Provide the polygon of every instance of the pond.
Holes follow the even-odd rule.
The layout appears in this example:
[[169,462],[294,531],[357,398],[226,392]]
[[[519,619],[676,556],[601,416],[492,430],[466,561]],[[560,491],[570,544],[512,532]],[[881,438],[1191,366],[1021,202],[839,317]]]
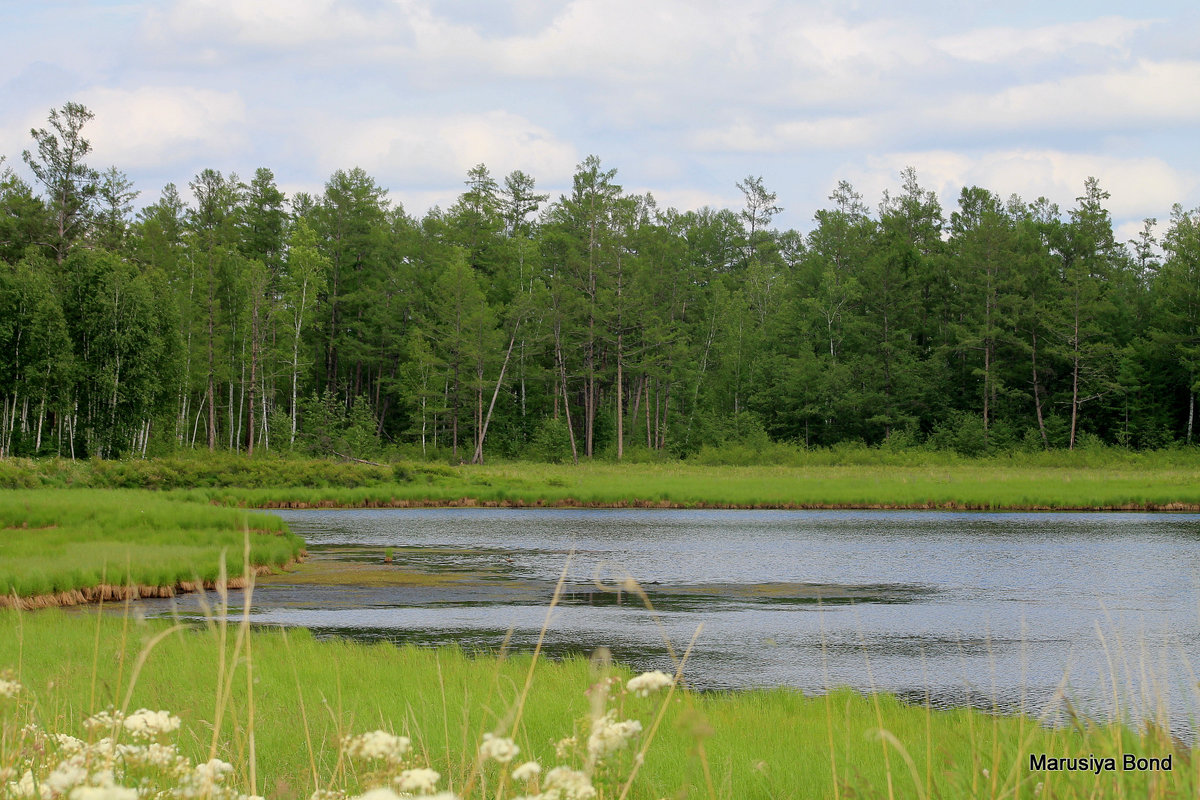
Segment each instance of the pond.
[[[293,573],[261,580],[253,595],[252,618],[257,624],[306,626],[321,634],[429,645],[458,644],[468,649],[532,651],[561,575],[564,593],[546,628],[545,649],[553,655],[606,648],[633,669],[669,669],[703,623],[683,674],[694,688],[721,689],[787,686],[814,693],[838,686],[891,691],[917,702],[1039,712],[1054,706],[1060,688],[1086,713],[1105,717],[1113,712],[1113,697],[1136,717],[1162,701],[1183,721],[1199,708],[1193,666],[1200,667],[1200,515],[1077,513],[947,513],[943,512],[428,509],[278,511],[308,543],[311,559]],[[144,602],[147,612],[162,612],[170,602],[194,608],[195,599]]]

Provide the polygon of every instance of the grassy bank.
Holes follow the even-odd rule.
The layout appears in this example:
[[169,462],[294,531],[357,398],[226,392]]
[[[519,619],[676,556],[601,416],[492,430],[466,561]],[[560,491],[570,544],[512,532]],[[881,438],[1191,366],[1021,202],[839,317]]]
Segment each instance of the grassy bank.
[[[412,737],[416,763],[440,771],[444,785],[460,791],[471,781],[477,746],[485,732],[509,733],[530,665],[529,658],[470,657],[460,652],[315,640],[304,631],[255,633],[235,660],[235,631],[181,629],[164,634],[139,666],[138,655],[166,624],[127,621],[119,617],[54,611],[20,615],[0,612],[0,668],[24,685],[22,707],[48,729],[87,737],[80,720],[110,704],[170,710],[183,720],[177,741],[187,755],[203,762],[212,752],[235,765],[235,779],[248,791],[252,761],[258,793],[283,800],[308,796],[316,789],[361,790],[370,779],[338,756],[342,736],[380,728]],[[967,710],[944,712],[905,705],[888,696],[865,698],[845,690],[809,699],[788,690],[727,695],[678,692],[668,702],[630,796],[644,798],[994,797],[1195,797],[1200,759],[1163,736],[1087,725],[1048,730],[1025,716],[998,716]],[[602,675],[585,659],[538,663],[515,737],[523,759],[581,767],[579,754],[556,756],[554,743],[574,733],[586,742],[591,716],[588,690]],[[1029,771],[1029,754],[1112,756],[1120,762],[1122,752],[1174,758],[1171,773],[1114,770],[1099,775]],[[642,721],[644,743],[666,694],[619,699],[619,716]],[[632,765],[632,751],[623,751],[594,776],[609,799]],[[15,757],[12,730],[0,740],[0,770]],[[8,728],[22,721],[10,705],[0,708]],[[494,778],[487,796],[498,793]]]
[[[223,555],[232,575],[240,575],[245,557],[253,567],[279,566],[295,558],[304,546],[277,517],[189,502],[146,491],[85,489],[76,491],[26,490],[0,492],[0,592],[8,604],[15,598],[38,597],[41,602],[68,604],[88,600],[102,594],[119,595],[132,584],[142,593],[170,593],[177,587],[211,583],[219,577]],[[248,532],[249,556],[244,552]]]
[[891,453],[876,450],[816,451],[811,464],[762,466],[705,465],[688,462],[621,464],[598,461],[577,466],[517,462],[468,467],[409,462],[384,466],[306,459],[252,459],[224,456],[114,462],[0,461],[0,487],[125,488],[172,490],[182,499],[246,506],[368,506],[445,504],[724,507],[881,507],[904,508],[1200,510],[1200,457],[1190,451],[1131,453],[1124,451],[1025,454],[1019,459],[966,460],[940,453]]

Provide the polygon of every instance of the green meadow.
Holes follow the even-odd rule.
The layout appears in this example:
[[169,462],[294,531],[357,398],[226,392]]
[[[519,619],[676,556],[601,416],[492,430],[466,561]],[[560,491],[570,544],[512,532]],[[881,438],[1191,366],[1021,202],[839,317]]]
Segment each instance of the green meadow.
[[281,566],[299,555],[304,545],[276,516],[189,502],[147,491],[82,489],[70,491],[22,490],[0,492],[0,589],[5,597],[25,598],[107,586],[171,587],[191,582],[211,583],[220,577],[223,559],[230,575],[241,575],[246,560],[253,567]]
[[[523,759],[537,759],[545,770],[556,764],[580,766],[579,754],[555,755],[556,742],[573,735],[586,739],[591,712],[588,690],[605,676],[631,677],[621,668],[580,658],[532,663],[530,657],[473,656],[454,649],[433,650],[315,639],[304,630],[255,632],[244,640],[234,627],[168,628],[169,623],[104,614],[55,611],[0,614],[0,668],[25,686],[20,714],[5,705],[5,724],[34,720],[46,728],[86,738],[81,719],[108,706],[170,710],[183,720],[177,739],[182,751],[202,761],[212,752],[236,766],[236,780],[247,791],[252,767],[258,793],[274,798],[308,798],[316,788],[359,792],[369,780],[338,756],[341,737],[379,728],[412,737],[416,762],[441,772],[444,786],[477,797],[505,796],[476,769],[475,753],[484,732],[514,733]],[[642,721],[642,737],[594,775],[601,797],[616,798],[632,768],[633,750],[649,745],[628,797],[645,798],[1025,798],[1194,797],[1200,784],[1198,754],[1153,728],[1141,732],[1080,721],[1052,728],[1027,715],[1002,715],[967,709],[939,711],[883,695],[863,696],[843,689],[810,698],[786,689],[729,694],[682,691],[619,699],[619,716]],[[1099,774],[1029,771],[1030,753],[1059,757],[1093,754],[1120,760],[1123,753],[1172,757],[1172,772],[1111,771]],[[14,755],[11,730],[0,746],[0,769]]]
[[[745,465],[680,462],[558,464],[508,463],[462,466],[414,462],[378,465],[310,459],[209,457],[116,461],[0,461],[0,583],[7,597],[29,598],[106,585],[175,586],[218,580],[224,561],[230,575],[285,564],[304,548],[278,518],[245,507],[469,504],[730,507],[830,507],[1164,509],[1200,507],[1200,461],[1185,450],[1146,454],[1035,454],[1018,459],[973,460],[871,451],[821,452],[806,463]],[[585,768],[578,750],[557,756],[555,746],[568,736],[586,742],[598,683],[607,675],[630,678],[621,667],[577,657],[559,661],[316,639],[305,630],[278,631],[140,620],[121,613],[92,613],[95,607],[27,612],[0,609],[0,678],[24,685],[16,699],[0,699],[0,772],[29,754],[22,725],[84,737],[83,719],[107,707],[168,709],[183,721],[174,741],[198,763],[213,754],[234,764],[237,790],[281,800],[310,797],[316,789],[355,794],[379,777],[355,768],[340,751],[347,735],[382,729],[412,737],[414,766],[429,766],[443,775],[441,786],[471,798],[512,798],[521,793],[475,757],[483,733],[513,732],[523,759]],[[790,690],[704,694],[683,689],[672,694],[620,698],[620,715],[643,723],[641,738],[591,775],[602,798],[619,798],[634,771],[627,798],[1193,798],[1200,789],[1200,753],[1154,726],[1138,730],[1066,716],[1067,724],[1049,725],[1035,716],[962,709],[943,711],[838,689],[811,698]],[[1098,774],[1030,771],[1029,755],[1113,757],[1119,768]],[[1172,758],[1171,772],[1123,771],[1123,753]],[[645,745],[645,761],[637,766],[633,754]]]
[[379,465],[316,459],[254,458],[225,455],[119,461],[11,460],[0,463],[0,488],[133,488],[166,491],[186,500],[253,507],[452,504],[569,505],[720,507],[901,507],[905,508],[1194,510],[1200,507],[1200,456],[1189,449],[1140,453],[1118,450],[1034,453],[986,459],[966,459],[948,453],[851,448],[842,450],[790,451],[785,463],[747,465],[682,461],[637,463],[589,462],[578,465],[514,462],[454,466],[427,462],[401,462]]

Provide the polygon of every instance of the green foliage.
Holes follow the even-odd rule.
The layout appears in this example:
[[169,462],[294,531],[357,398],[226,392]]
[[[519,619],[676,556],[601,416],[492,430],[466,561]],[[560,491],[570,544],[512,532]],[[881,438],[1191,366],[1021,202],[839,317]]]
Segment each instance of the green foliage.
[[535,430],[524,452],[524,456],[530,460],[547,463],[558,464],[569,460],[571,449],[570,439],[565,420],[552,417],[543,418]]
[[[207,168],[189,182],[195,204],[187,206],[172,183],[131,221],[134,187],[115,166],[101,176],[86,165],[88,109],[70,102],[53,113],[25,156],[42,196],[7,168],[0,173],[0,262],[21,266],[0,281],[0,454],[106,456],[168,449],[333,451],[390,452],[466,461],[560,452],[540,426],[549,417],[569,418],[566,448],[583,458],[622,458],[626,450],[644,446],[659,458],[730,449],[727,457],[739,462],[787,460],[780,442],[824,449],[848,441],[896,449],[902,441],[976,455],[1034,446],[1076,448],[1086,431],[1108,443],[1144,449],[1196,441],[1196,397],[1200,392],[1200,239],[1197,212],[1175,207],[1159,250],[1151,220],[1129,249],[1116,241],[1106,193],[1093,177],[1065,213],[1048,200],[1002,199],[984,187],[964,187],[951,210],[908,167],[874,210],[848,182],[840,181],[808,232],[770,228],[782,202],[759,175],[738,182],[744,208],[680,212],[622,188],[615,169],[590,155],[577,166],[569,193],[551,202],[522,171],[498,179],[483,163],[469,169],[462,194],[449,208],[410,218],[363,169],[336,170],[319,195],[287,198],[264,167],[248,181]],[[305,396],[311,413],[333,425],[294,439]],[[351,420],[311,404],[326,394],[339,398]],[[67,325],[69,349],[55,332],[55,306]],[[358,406],[355,397],[369,398],[375,436]]]
[[320,455],[340,455],[361,458],[368,458],[377,455],[380,445],[377,429],[377,422],[366,398],[355,397],[348,408],[343,400],[327,390],[319,395],[314,395],[301,403],[300,408],[301,421],[299,435],[308,453]]

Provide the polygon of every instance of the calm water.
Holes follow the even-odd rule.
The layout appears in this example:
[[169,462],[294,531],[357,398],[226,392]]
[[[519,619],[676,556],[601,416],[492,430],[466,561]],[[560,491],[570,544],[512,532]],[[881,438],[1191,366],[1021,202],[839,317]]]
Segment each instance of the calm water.
[[[1050,706],[1060,684],[1076,704],[1099,716],[1111,712],[1113,676],[1123,703],[1143,709],[1146,697],[1166,698],[1178,726],[1200,706],[1190,665],[1200,666],[1200,515],[734,511],[438,509],[278,511],[309,544],[311,557],[303,585],[285,577],[255,590],[252,619],[261,624],[306,626],[320,633],[428,644],[457,643],[473,649],[532,649],[560,574],[566,566],[566,596],[551,618],[546,641],[551,653],[590,652],[603,645],[636,669],[671,668],[671,652],[681,653],[703,622],[684,675],[700,688],[793,687],[816,693],[830,686],[885,689],[939,705],[967,704],[1039,711]],[[628,576],[645,588],[654,612],[635,594],[617,590]],[[387,547],[395,548],[393,565],[381,563]],[[336,585],[321,585],[325,572]]]

